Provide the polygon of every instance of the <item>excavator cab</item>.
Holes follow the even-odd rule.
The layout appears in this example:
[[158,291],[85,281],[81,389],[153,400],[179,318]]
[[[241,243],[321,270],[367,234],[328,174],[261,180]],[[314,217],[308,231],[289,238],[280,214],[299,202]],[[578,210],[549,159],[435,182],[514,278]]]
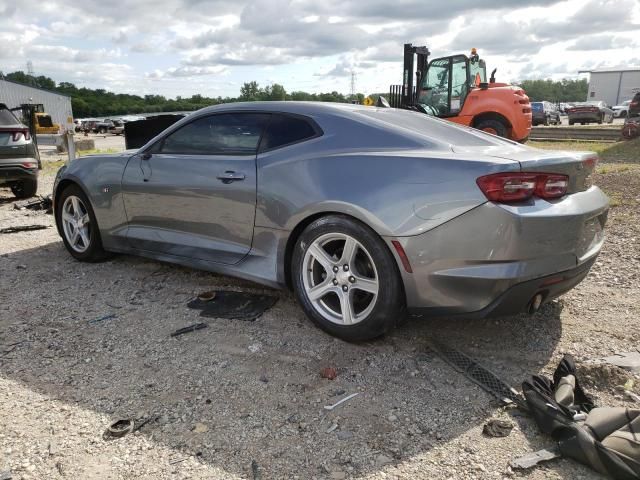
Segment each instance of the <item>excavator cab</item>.
[[479,59],[476,53],[472,51],[471,58],[464,55],[457,55],[435,59],[431,61],[423,72],[418,74],[418,81],[417,104],[427,113],[440,117],[457,116],[461,111],[468,94],[472,88],[477,87],[486,82],[486,66],[484,60]]

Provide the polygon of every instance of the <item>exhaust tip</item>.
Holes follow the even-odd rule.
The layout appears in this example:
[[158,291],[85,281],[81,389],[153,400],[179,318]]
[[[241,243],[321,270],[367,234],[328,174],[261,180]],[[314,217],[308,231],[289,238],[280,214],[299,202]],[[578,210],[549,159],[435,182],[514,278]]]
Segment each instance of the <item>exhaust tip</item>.
[[538,311],[542,304],[543,298],[542,294],[536,294],[531,300],[529,303],[528,308],[527,310],[529,314],[534,314]]

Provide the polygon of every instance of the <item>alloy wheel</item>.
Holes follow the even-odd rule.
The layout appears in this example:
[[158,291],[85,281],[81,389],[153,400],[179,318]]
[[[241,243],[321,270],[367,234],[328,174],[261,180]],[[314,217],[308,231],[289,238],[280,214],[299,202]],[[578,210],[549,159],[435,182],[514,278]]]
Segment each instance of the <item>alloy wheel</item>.
[[379,280],[377,270],[371,256],[364,246],[353,237],[342,233],[329,233],[316,238],[304,254],[302,274],[305,292],[314,309],[327,320],[340,325],[353,325],[366,319],[375,306],[379,291]]
[[79,253],[83,253],[89,248],[90,244],[91,227],[88,209],[80,198],[74,195],[71,195],[64,200],[61,216],[64,234],[67,241],[73,250]]

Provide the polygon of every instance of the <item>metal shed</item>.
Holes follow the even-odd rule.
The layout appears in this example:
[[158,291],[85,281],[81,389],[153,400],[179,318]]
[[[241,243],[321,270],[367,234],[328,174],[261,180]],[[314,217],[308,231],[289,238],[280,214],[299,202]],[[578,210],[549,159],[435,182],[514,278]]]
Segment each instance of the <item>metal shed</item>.
[[579,73],[590,73],[588,96],[587,101],[603,101],[612,106],[633,98],[634,94],[640,87],[640,67],[621,69],[605,68],[587,71],[582,71]]
[[62,125],[67,125],[67,117],[73,117],[71,97],[55,92],[30,86],[7,80],[0,79],[0,103],[4,103],[10,108],[18,107],[23,104],[43,104],[46,113],[50,114],[53,122]]

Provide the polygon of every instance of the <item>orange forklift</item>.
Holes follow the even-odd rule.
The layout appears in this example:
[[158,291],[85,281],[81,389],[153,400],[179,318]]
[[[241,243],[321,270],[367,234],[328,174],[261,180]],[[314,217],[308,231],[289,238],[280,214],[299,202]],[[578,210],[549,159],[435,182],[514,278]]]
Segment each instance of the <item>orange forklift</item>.
[[[522,88],[504,83],[495,82],[495,68],[488,82],[485,61],[479,58],[476,49],[472,49],[469,57],[462,54],[439,58],[428,62],[430,52],[427,47],[416,47],[409,43],[404,45],[403,85],[391,85],[389,102],[392,107],[410,109],[482,130],[486,132],[520,142],[525,142],[529,137],[532,121],[531,105],[528,97]],[[415,57],[417,57],[417,69],[414,71]]]

